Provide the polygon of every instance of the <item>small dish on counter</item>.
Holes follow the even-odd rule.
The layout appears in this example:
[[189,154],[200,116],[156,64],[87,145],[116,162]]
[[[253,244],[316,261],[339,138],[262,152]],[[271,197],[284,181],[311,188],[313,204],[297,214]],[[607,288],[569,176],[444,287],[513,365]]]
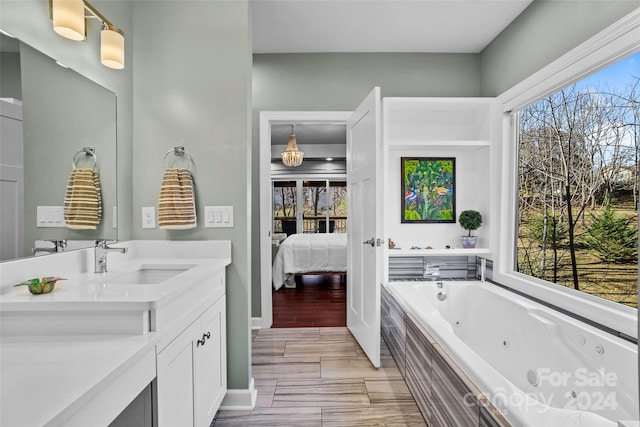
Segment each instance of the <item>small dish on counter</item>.
[[23,286],[28,286],[29,290],[33,295],[50,293],[55,288],[55,284],[60,280],[67,280],[62,278],[56,277],[45,277],[39,278],[30,279],[14,285],[14,287]]

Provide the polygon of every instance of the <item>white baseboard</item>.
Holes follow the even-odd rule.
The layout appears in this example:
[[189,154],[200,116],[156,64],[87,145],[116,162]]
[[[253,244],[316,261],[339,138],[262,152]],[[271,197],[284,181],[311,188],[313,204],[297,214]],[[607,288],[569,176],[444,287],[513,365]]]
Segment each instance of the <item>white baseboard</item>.
[[260,317],[252,317],[251,320],[251,329],[262,329],[262,318]]
[[257,393],[253,377],[251,380],[248,389],[228,389],[219,409],[222,410],[254,410],[256,403]]

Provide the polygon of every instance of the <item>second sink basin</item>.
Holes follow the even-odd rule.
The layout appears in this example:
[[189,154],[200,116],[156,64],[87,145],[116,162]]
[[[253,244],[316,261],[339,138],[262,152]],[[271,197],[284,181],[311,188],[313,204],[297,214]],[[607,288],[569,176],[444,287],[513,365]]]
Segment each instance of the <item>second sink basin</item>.
[[148,285],[161,283],[169,279],[194,267],[194,265],[141,265],[138,269],[115,277],[104,282],[107,284],[139,284]]

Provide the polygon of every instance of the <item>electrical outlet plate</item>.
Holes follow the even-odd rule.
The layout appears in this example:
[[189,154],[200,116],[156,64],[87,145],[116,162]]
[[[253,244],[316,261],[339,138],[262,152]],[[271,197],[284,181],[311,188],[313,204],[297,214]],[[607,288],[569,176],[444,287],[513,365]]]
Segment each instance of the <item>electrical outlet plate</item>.
[[156,220],[155,207],[142,207],[142,228],[156,228]]

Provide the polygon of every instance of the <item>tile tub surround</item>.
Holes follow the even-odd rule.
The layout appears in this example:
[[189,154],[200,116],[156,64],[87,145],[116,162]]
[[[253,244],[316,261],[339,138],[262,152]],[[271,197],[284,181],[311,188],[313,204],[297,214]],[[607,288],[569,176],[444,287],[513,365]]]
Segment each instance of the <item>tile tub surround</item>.
[[426,426],[421,414],[395,363],[386,346],[382,343],[381,368],[375,369],[346,327],[332,328],[283,328],[254,331],[252,343],[253,363],[253,374],[258,392],[256,409],[252,411],[219,411],[213,426],[358,426],[387,425]]
[[[480,391],[429,333],[425,331],[411,315],[406,313],[399,302],[392,296],[386,288],[382,286],[382,323],[383,339],[389,343],[390,354],[404,355],[406,364],[405,379],[426,421],[429,426],[506,426],[510,425],[490,403],[483,399],[478,400],[476,396],[481,396]],[[399,310],[404,312],[405,334],[391,333],[398,330],[397,322],[398,316],[393,317],[383,314]]]
[[381,293],[381,330],[383,339],[387,344],[397,366],[402,375],[405,376],[405,359],[406,326],[404,310],[402,308],[389,293],[386,289],[382,288]]

